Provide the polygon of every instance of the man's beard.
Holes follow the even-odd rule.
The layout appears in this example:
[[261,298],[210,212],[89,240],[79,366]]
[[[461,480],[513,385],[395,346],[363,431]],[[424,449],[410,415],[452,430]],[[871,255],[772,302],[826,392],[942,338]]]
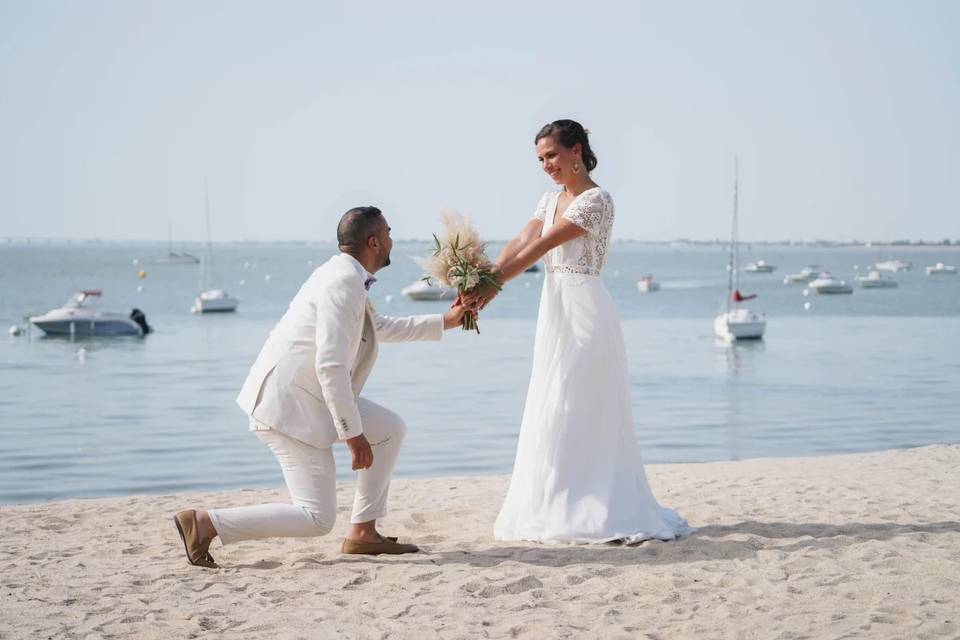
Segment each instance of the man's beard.
[[380,268],[383,268],[390,265],[391,264],[390,255],[391,254],[387,253],[383,260],[383,261]]

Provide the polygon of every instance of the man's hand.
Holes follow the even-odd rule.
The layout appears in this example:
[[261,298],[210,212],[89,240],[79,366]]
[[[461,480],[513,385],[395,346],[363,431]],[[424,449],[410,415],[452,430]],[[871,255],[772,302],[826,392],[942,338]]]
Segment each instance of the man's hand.
[[358,435],[345,441],[352,454],[352,469],[357,470],[368,469],[373,463],[373,453],[370,445],[364,434]]
[[469,309],[458,296],[458,298],[453,304],[448,312],[444,314],[444,330],[459,327],[462,325],[464,315]]

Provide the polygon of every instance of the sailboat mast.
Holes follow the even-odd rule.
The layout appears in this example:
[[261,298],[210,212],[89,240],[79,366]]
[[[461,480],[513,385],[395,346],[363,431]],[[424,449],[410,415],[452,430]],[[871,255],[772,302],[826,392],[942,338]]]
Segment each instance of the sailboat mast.
[[210,209],[209,191],[207,178],[206,177],[204,182],[205,198],[205,210],[207,257],[207,264],[205,270],[205,275],[206,279],[205,288],[210,288],[212,279],[213,267],[213,256],[211,236]]
[[730,248],[728,267],[728,286],[725,309],[729,314],[734,288],[734,280],[738,264],[737,245],[738,239],[737,235],[738,185],[738,159],[735,157],[735,174],[734,193]]
[[735,177],[734,190],[733,211],[734,255],[732,272],[733,276],[734,290],[739,290],[739,238],[738,215],[738,186],[739,170],[738,157],[735,157]]

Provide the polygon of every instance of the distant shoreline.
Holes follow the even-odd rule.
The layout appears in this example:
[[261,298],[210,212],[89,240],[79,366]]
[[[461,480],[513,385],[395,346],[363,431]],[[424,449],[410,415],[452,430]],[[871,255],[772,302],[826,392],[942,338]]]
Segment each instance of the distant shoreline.
[[[796,248],[824,248],[907,249],[922,248],[949,249],[960,249],[960,239],[952,240],[946,239],[938,242],[918,240],[875,241],[789,240],[741,240],[741,245],[754,246]],[[5,236],[0,238],[0,244],[15,245],[76,245],[81,246],[96,245],[136,245],[156,247],[161,249],[170,247],[167,240],[119,239],[88,238],[82,239],[71,238],[21,237]],[[649,240],[625,238],[612,240],[613,245],[635,245],[677,248],[698,247],[721,247],[729,245],[729,241],[719,239],[707,240],[682,239],[668,240]],[[335,248],[334,241],[280,240],[236,240],[212,242],[218,246],[258,246],[275,245]],[[205,241],[183,241],[175,244],[176,249],[187,247],[197,249],[204,247]],[[433,241],[428,238],[395,239],[395,244],[425,244]],[[507,239],[492,239],[487,241],[491,245],[506,244]]]

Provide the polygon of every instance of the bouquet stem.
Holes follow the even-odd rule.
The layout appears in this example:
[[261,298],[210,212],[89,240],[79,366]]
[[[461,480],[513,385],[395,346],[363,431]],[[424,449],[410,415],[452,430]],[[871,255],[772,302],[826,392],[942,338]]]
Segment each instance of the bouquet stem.
[[462,322],[462,329],[469,331],[474,331],[478,334],[480,333],[477,321],[473,313],[469,311],[464,314]]

